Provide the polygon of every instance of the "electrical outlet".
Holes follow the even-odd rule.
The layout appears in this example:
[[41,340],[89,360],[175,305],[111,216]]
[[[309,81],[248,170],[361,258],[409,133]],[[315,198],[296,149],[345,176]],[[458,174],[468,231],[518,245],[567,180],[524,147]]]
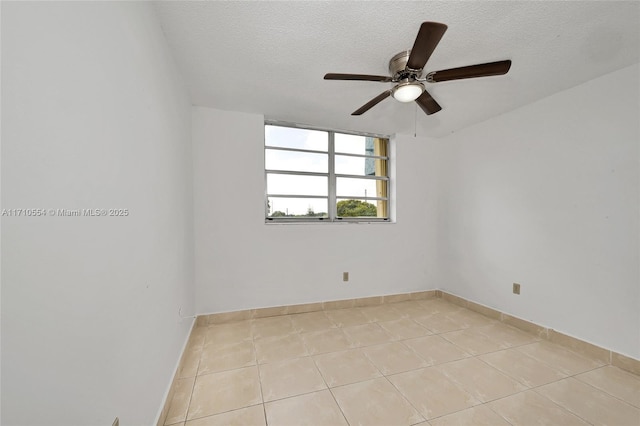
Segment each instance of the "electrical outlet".
[[112,425],[113,426],[119,426],[119,419],[120,418],[116,417]]
[[349,280],[349,272],[343,272],[343,282],[348,282]]
[[518,283],[513,283],[513,293],[519,295],[520,293],[521,285]]

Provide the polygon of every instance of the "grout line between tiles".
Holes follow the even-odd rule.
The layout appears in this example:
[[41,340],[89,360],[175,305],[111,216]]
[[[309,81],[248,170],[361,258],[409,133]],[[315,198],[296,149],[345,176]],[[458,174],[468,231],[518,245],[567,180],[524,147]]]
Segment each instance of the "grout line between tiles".
[[[511,422],[505,417],[493,409],[488,403],[484,403],[483,405],[485,405],[488,409],[501,418],[507,423],[510,425],[515,426],[514,423]],[[504,398],[506,398],[512,396],[511,394],[510,396]]]
[[545,395],[538,390],[540,388],[543,386],[549,385],[550,383],[548,384],[539,386],[531,389],[533,391],[538,395],[544,398],[561,409],[573,415],[588,424],[593,425],[593,423],[582,417],[576,413],[572,411],[567,407],[565,407]]
[[[494,366],[489,363],[483,359],[479,356],[475,356],[478,360],[491,368],[495,369],[497,372],[526,387],[528,389],[521,391],[515,393],[517,393],[532,389],[534,387],[520,381],[520,380],[515,377],[514,377],[507,372],[503,371],[497,367]],[[559,380],[563,380],[564,378],[556,380],[549,382],[538,386],[542,386]],[[507,350],[509,349],[505,349],[503,350]],[[484,355],[486,354],[482,354],[480,355]],[[496,398],[499,399],[501,398]],[[486,401],[489,402],[491,401]]]
[[268,421],[266,411],[266,403],[265,403],[263,390],[261,376],[260,370],[260,366],[258,365],[257,364],[258,380],[260,388],[260,395],[262,403],[263,413],[264,418],[265,422],[265,425],[268,425]]
[[[265,405],[262,403],[257,403],[259,404],[254,404],[229,410],[223,411],[213,414],[204,415],[196,417],[189,419],[184,422],[185,424],[188,422],[205,418],[212,417],[237,411],[253,407],[260,405]],[[168,426],[175,426],[175,424],[171,425],[165,425]]]
[[335,396],[328,385],[324,376],[316,361],[312,356],[311,358],[322,379],[326,387],[340,411],[347,425],[349,425],[349,423],[344,412],[342,408],[335,397]]
[[[429,422],[429,421],[415,405],[410,401],[408,399],[396,385],[386,376],[384,376],[388,383],[392,384],[391,385],[406,402],[422,417],[423,421]],[[422,422],[418,422],[417,424],[421,423]],[[413,371],[417,371],[415,370],[410,370]],[[403,374],[401,373],[396,373],[399,374]]]
[[[184,421],[186,425],[186,421],[187,422],[191,404],[196,381],[197,379],[197,375],[194,379],[191,391],[188,400],[187,409],[185,415],[185,419]],[[198,361],[198,367],[199,369],[200,358]],[[198,373],[196,369],[196,374]]]
[[571,377],[583,384],[584,384],[600,392],[604,393],[621,402],[632,407],[640,410],[640,407],[637,406],[614,395],[603,389],[597,387],[589,383],[584,381],[577,377],[579,375],[593,371],[597,370],[598,369],[606,367],[606,365],[581,373],[579,373]]

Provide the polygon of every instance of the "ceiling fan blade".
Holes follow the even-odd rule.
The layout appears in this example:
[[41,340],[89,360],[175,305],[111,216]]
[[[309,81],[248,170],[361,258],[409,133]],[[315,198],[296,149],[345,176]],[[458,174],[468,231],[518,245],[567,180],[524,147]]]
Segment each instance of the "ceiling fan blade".
[[351,114],[352,115],[362,115],[362,114],[370,109],[377,104],[391,95],[391,91],[389,90],[382,93],[374,98],[358,109]]
[[441,110],[441,107],[426,90],[416,100],[416,102],[427,115],[433,114]]
[[406,65],[407,68],[415,70],[419,70],[423,69],[426,63],[432,54],[447,29],[447,25],[434,22],[423,22],[421,25]]
[[427,81],[439,82],[444,81],[490,76],[503,75],[509,71],[511,64],[511,60],[506,60],[504,61],[500,61],[462,67],[432,72],[427,77]]
[[333,73],[329,73],[324,76],[324,80],[351,80],[368,81],[391,82],[392,78],[388,76],[369,75],[357,74],[347,74]]

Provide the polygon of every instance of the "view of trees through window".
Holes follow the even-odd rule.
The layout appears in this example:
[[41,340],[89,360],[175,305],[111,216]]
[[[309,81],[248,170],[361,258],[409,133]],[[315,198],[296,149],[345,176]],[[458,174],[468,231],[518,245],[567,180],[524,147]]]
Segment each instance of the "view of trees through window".
[[[342,217],[377,217],[377,209],[376,205],[360,200],[342,200],[337,203],[337,216]],[[307,210],[306,214],[301,215],[289,214],[279,210],[274,211],[269,215],[272,217],[327,217],[327,212],[315,212],[310,204]]]

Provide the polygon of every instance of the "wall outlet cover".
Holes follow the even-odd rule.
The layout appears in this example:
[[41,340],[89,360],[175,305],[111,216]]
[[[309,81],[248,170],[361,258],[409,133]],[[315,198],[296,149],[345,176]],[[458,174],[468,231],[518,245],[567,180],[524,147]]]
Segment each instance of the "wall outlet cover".
[[520,294],[520,290],[521,286],[519,283],[513,283],[513,293],[518,295]]

